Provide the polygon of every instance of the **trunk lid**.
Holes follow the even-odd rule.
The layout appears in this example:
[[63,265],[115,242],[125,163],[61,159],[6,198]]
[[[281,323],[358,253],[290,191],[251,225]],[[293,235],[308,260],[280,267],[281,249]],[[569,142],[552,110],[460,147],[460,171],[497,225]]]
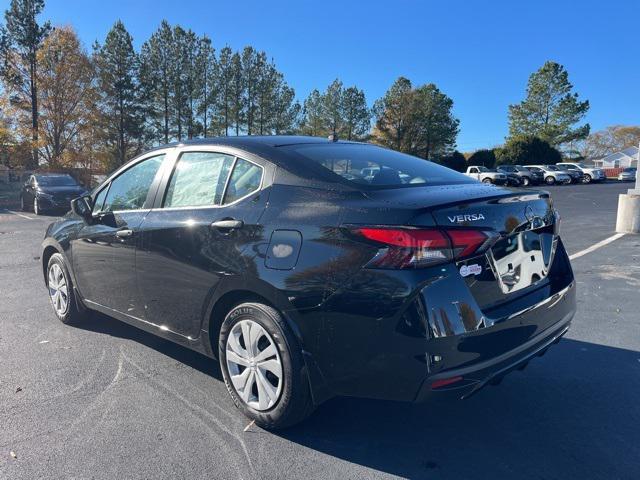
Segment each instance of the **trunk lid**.
[[551,270],[557,244],[558,219],[549,194],[543,191],[524,191],[477,184],[466,184],[437,187],[395,189],[391,191],[382,190],[368,193],[372,198],[385,201],[396,207],[411,208],[413,213],[405,225],[419,227],[436,226],[446,229],[470,229],[483,231],[491,239],[492,247],[478,255],[455,262],[456,266],[480,308],[486,310],[499,306],[544,285]]

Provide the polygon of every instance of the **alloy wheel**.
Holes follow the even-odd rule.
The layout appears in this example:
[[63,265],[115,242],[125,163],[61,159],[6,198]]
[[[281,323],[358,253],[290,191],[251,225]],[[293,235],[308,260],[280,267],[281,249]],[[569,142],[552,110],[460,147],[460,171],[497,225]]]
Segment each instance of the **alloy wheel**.
[[524,186],[528,186],[530,182],[530,181],[528,177],[523,177],[522,180],[522,185]]
[[34,214],[39,215],[39,207],[37,198],[34,198],[33,206],[33,210]]
[[238,395],[247,405],[256,410],[263,411],[273,407],[279,399],[283,382],[283,371],[282,362],[273,338],[260,324],[252,320],[241,320],[233,326],[226,343],[225,349],[227,366],[232,385]]
[[66,313],[69,300],[67,283],[62,269],[59,264],[53,263],[50,268],[48,274],[48,282],[49,294],[54,308],[57,313],[62,316]]

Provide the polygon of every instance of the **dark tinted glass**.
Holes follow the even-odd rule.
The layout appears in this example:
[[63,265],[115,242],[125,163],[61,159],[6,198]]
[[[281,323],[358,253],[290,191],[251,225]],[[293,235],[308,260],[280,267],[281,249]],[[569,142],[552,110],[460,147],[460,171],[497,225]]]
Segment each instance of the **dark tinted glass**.
[[68,175],[49,175],[43,176],[37,175],[36,179],[39,186],[77,186],[78,184],[72,176]]
[[164,202],[164,207],[210,206],[219,205],[229,172],[235,157],[219,153],[209,152],[185,152],[181,156],[172,175]]
[[261,167],[248,161],[238,158],[229,182],[225,196],[224,204],[227,204],[246,196],[260,188],[262,173]]
[[150,187],[164,159],[164,155],[159,155],[139,162],[122,173],[112,181],[103,206],[103,211],[122,211],[140,209],[143,207]]
[[299,144],[280,147],[289,152],[294,153],[308,161],[313,161],[352,184],[382,188],[386,187],[409,186],[439,185],[453,183],[470,183],[474,181],[468,177],[455,171],[429,161],[391,150],[370,145],[360,144]]

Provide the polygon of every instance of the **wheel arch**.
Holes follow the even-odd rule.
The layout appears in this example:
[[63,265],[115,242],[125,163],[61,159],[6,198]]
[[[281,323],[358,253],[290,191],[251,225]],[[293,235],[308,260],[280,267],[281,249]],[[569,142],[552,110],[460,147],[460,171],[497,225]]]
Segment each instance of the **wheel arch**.
[[206,346],[213,357],[218,358],[217,346],[220,329],[226,315],[235,305],[246,302],[258,302],[272,307],[280,313],[299,342],[300,346],[304,349],[304,340],[295,318],[295,310],[287,298],[278,290],[268,283],[258,279],[250,279],[238,277],[226,281],[216,289],[216,293],[207,310],[203,324],[203,333],[208,341]]

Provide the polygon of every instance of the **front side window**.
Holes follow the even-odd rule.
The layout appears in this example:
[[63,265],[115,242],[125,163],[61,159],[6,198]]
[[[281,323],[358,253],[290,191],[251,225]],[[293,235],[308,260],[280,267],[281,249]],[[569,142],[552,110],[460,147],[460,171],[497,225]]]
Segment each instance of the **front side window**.
[[209,152],[185,152],[180,157],[176,165],[168,186],[163,206],[167,208],[172,207],[181,207],[212,206],[220,204],[229,172],[235,157],[219,153]]
[[238,158],[228,184],[224,200],[224,204],[229,204],[258,190],[260,187],[262,176],[262,168],[254,163]]
[[113,211],[119,211],[134,210],[143,208],[147,195],[155,177],[164,159],[164,154],[152,157],[139,162],[122,173],[112,181],[107,193],[102,210],[106,212]]
[[96,195],[93,206],[92,213],[95,214],[102,211],[105,198],[107,193],[109,189],[107,185]]

